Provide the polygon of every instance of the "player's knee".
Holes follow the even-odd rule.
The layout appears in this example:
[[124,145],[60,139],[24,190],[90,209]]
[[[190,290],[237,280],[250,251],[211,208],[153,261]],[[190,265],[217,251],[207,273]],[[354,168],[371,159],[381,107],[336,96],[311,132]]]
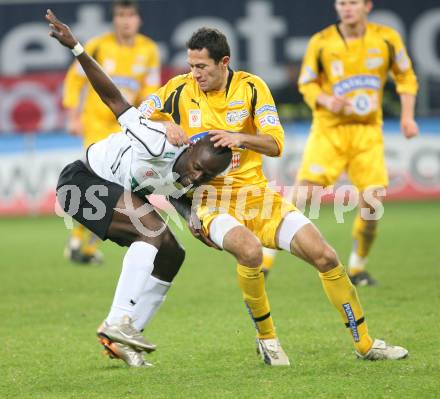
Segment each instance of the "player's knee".
[[183,262],[185,258],[185,250],[181,244],[177,240],[168,227],[163,233],[162,238],[160,250],[165,252],[171,257],[173,257],[173,261],[176,265],[180,267]]
[[159,248],[162,244],[167,238],[169,233],[171,234],[166,224],[161,220],[153,221],[149,220],[147,224],[140,218],[140,224],[134,226],[136,232],[136,236],[134,241],[142,241],[153,245]]
[[260,242],[256,240],[251,240],[245,244],[240,250],[240,252],[237,257],[238,262],[243,265],[254,268],[259,267],[262,263],[263,257],[262,246]]
[[315,267],[321,272],[326,272],[332,269],[338,265],[339,261],[337,255],[335,251],[331,246],[326,243],[323,243],[318,256],[314,260]]

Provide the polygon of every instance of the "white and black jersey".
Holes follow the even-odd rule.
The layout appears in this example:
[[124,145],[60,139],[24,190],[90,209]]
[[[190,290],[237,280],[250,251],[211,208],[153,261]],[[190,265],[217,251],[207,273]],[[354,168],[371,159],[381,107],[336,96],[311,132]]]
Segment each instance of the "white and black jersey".
[[114,134],[90,146],[87,152],[87,159],[92,170],[103,179],[119,184],[127,190],[136,191],[143,195],[152,193],[163,194],[170,194],[178,189],[174,185],[176,177],[172,171],[174,162],[186,147],[176,147],[167,141],[165,133],[166,129],[162,123],[147,120],[138,109],[131,107],[120,116],[118,120],[122,128],[122,132]]

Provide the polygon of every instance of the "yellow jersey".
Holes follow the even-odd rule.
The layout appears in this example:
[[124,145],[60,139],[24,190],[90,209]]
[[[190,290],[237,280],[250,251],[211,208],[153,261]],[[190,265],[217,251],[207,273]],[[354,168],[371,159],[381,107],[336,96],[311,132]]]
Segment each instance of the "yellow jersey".
[[[388,27],[368,22],[365,33],[361,38],[345,40],[337,25],[330,26],[314,35],[310,41],[303,62],[299,79],[299,89],[307,103],[313,111],[314,119],[322,126],[335,126],[343,124],[360,123],[382,125],[382,106],[383,88],[389,72],[394,80],[398,93],[416,94],[418,88],[416,76],[404,45],[398,33],[394,30]],[[316,102],[318,95],[323,92],[329,95],[343,96],[351,100],[352,106],[341,114],[335,114],[320,106]]]
[[[123,46],[118,43],[114,33],[107,33],[89,41],[85,46],[86,51],[98,62],[112,79],[130,103],[137,106],[148,96],[160,87],[160,61],[158,48],[154,41],[141,34],[136,34],[133,46]],[[79,63],[75,61],[69,68],[65,79],[63,97],[63,105],[67,108],[76,108],[82,103],[82,121],[84,128],[84,140],[87,145],[104,138],[109,134],[121,130],[115,117],[108,107],[102,102],[87,79]]]
[[[255,135],[260,134],[266,134],[272,136],[277,144],[281,155],[284,143],[284,132],[279,120],[277,111],[270,90],[262,79],[247,72],[230,70],[226,89],[222,91],[202,92],[191,73],[177,76],[172,79],[151,96],[141,105],[140,110],[149,118],[155,120],[171,120],[180,125],[190,137],[205,131],[218,129]],[[227,176],[233,178],[232,189],[238,188],[248,185],[256,185],[264,187],[267,183],[262,167],[262,155],[245,148],[234,148],[232,160]],[[224,183],[225,176],[219,176],[209,183],[220,188]]]

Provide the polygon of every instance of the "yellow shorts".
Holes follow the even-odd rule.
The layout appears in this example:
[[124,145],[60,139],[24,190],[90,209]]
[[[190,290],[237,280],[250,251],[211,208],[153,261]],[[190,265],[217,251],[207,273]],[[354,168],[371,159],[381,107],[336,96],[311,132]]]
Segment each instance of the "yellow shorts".
[[361,192],[370,186],[381,186],[386,187],[388,183],[388,175],[385,162],[383,136],[381,127],[376,125],[353,124],[327,128],[320,128],[318,123],[314,123],[304,151],[302,162],[297,175],[297,181],[309,181],[324,186],[333,185],[345,170],[350,180]]
[[276,241],[276,234],[279,226],[286,214],[297,209],[293,204],[287,201],[278,193],[266,187],[249,186],[249,190],[253,190],[253,192],[248,192],[247,196],[243,195],[243,190],[236,190],[232,191],[231,200],[222,202],[217,199],[204,199],[198,209],[197,214],[201,221],[205,232],[208,233],[210,224],[216,217],[222,214],[227,213],[235,218],[255,234],[260,240],[263,246],[270,248],[277,248]]

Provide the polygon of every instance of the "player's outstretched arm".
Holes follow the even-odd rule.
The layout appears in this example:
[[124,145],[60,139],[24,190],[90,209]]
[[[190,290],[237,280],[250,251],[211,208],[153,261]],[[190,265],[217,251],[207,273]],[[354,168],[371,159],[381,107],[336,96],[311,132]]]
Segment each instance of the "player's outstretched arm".
[[96,61],[86,53],[67,25],[61,22],[49,8],[45,17],[49,24],[50,30],[49,35],[59,41],[62,45],[71,49],[81,65],[87,77],[95,90],[105,104],[109,107],[116,117],[118,117],[131,106],[123,96],[117,87]]

